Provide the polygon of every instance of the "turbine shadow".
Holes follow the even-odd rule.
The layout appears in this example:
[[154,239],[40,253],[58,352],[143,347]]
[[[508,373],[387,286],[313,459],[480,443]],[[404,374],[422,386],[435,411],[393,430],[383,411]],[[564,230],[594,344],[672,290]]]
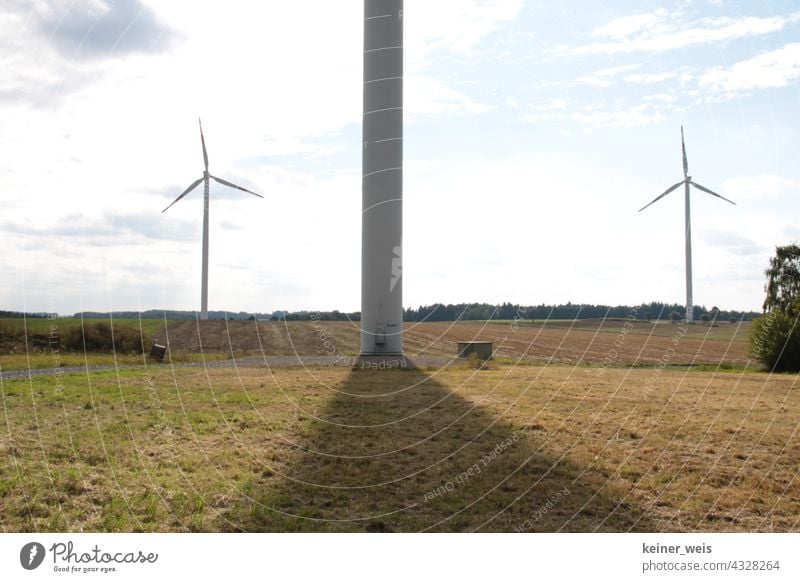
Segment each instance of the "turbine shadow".
[[583,469],[548,449],[540,432],[504,421],[483,408],[474,394],[465,398],[421,371],[350,372],[318,419],[312,420],[292,455],[293,460],[281,476],[257,470],[240,499],[220,518],[220,529],[235,531],[325,531],[329,532],[388,531],[652,531],[652,525],[639,508],[614,500],[620,494],[600,471]]

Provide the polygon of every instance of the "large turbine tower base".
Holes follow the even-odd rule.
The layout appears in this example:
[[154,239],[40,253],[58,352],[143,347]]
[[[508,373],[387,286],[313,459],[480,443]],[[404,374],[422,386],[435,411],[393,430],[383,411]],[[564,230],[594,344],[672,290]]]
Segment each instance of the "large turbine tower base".
[[402,333],[402,169],[403,145],[403,0],[364,0],[364,48],[362,170],[362,284],[361,307],[361,356],[401,356],[403,352]]

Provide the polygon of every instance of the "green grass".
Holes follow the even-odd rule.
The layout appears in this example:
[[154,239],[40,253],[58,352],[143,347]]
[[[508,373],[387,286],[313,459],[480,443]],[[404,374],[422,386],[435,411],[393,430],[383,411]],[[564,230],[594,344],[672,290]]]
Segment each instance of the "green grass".
[[[38,350],[28,354],[20,353],[0,355],[0,371],[5,371],[90,366],[129,366],[158,365],[160,364],[148,355],[138,354],[122,354],[90,352],[85,354],[70,352],[45,352]],[[187,352],[169,353],[164,362],[165,366],[171,362],[179,364],[186,363],[198,363],[225,360],[230,359],[230,353],[214,351],[201,353]]]
[[[90,318],[82,319],[69,317],[71,318],[0,318],[0,329],[5,325],[11,329],[23,331],[26,327],[29,333],[49,333],[52,325],[56,325],[58,330],[62,331],[70,327],[80,326],[83,320],[83,324],[99,322],[110,322],[108,318]],[[134,328],[143,330],[146,335],[153,335],[164,327],[166,321],[158,319],[115,319],[114,324],[126,325]],[[172,319],[166,322],[171,323]]]
[[[16,318],[0,318],[0,369],[5,370],[31,369],[91,365],[132,365],[145,363],[146,359],[144,355],[131,353],[93,352],[85,353],[81,350],[71,350],[66,347],[70,332],[80,328],[82,320],[74,318],[32,318],[28,319]],[[163,328],[162,320],[115,319],[113,328],[126,332],[125,335],[138,343],[140,335],[144,332],[145,344],[149,344],[151,336]],[[83,324],[88,326],[97,323],[110,321],[106,319],[84,319]],[[174,358],[186,361],[188,357],[175,355]],[[145,352],[149,352],[150,345],[144,345]]]
[[795,462],[800,454],[800,396],[794,388],[797,376],[756,374],[665,371],[562,366],[513,366],[495,361],[490,371],[461,368],[427,371],[352,372],[335,368],[221,369],[155,367],[0,382],[0,455],[0,531],[421,531],[794,531],[800,511]]

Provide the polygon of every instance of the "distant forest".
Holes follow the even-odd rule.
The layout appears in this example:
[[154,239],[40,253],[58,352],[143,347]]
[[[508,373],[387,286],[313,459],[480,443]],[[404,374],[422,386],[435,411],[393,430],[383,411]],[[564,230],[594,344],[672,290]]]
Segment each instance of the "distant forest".
[[[603,318],[626,318],[630,316],[643,320],[670,320],[674,311],[682,318],[686,315],[684,305],[652,302],[635,306],[615,306],[584,304],[572,304],[524,306],[508,303],[494,305],[485,303],[437,304],[404,309],[404,321],[411,322],[429,321],[512,320],[582,319]],[[329,321],[360,321],[360,312],[343,312],[335,311],[301,311],[295,312],[279,311],[268,313],[209,311],[209,319],[220,320],[273,320],[302,321],[315,319]],[[74,314],[73,318],[100,319],[112,317],[118,319],[139,319],[195,320],[200,314],[195,311],[167,310],[150,310],[141,312],[133,311],[97,312],[88,311]],[[762,313],[719,309],[717,313],[717,320],[751,320]],[[38,318],[56,316],[48,313],[25,313],[0,310],[0,317],[13,318],[23,317]],[[695,305],[695,319],[700,320],[705,314],[710,315],[716,309]]]
[[[404,310],[404,321],[414,322],[423,321],[491,320],[521,320],[623,318],[631,316],[645,320],[670,320],[673,312],[677,312],[681,318],[685,317],[685,306],[677,304],[669,304],[657,302],[635,306],[616,306],[585,304],[568,304],[553,305],[523,306],[507,303],[497,305],[472,303],[468,304],[437,304]],[[760,312],[747,312],[719,309],[717,315],[718,320],[733,318],[747,320],[759,316]],[[710,314],[715,307],[708,309],[703,306],[694,305],[694,318],[698,320],[705,314]]]

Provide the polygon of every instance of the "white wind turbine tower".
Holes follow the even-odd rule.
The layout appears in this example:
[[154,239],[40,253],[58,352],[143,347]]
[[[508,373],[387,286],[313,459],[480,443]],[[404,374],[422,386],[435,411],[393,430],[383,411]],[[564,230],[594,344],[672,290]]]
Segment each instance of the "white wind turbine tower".
[[361,356],[403,356],[402,257],[403,139],[403,55],[403,0],[364,0],[363,102],[362,135],[362,282],[361,305]]
[[208,265],[209,243],[209,196],[210,178],[219,183],[248,193],[263,199],[263,196],[245,188],[210,174],[208,170],[209,164],[202,128],[202,122],[198,119],[200,127],[200,132],[204,163],[205,168],[202,177],[195,181],[168,206],[161,212],[163,213],[193,190],[202,182],[204,183],[204,207],[203,230],[202,275],[201,298],[201,320],[208,320]]
[[638,211],[640,212],[676,189],[683,184],[685,188],[685,249],[686,271],[686,321],[693,324],[692,265],[691,238],[690,211],[690,190],[689,186],[692,185],[698,189],[735,205],[735,203],[703,186],[693,181],[688,173],[688,164],[683,132],[683,128],[681,125],[682,154],[684,178],[681,182],[676,183]]

